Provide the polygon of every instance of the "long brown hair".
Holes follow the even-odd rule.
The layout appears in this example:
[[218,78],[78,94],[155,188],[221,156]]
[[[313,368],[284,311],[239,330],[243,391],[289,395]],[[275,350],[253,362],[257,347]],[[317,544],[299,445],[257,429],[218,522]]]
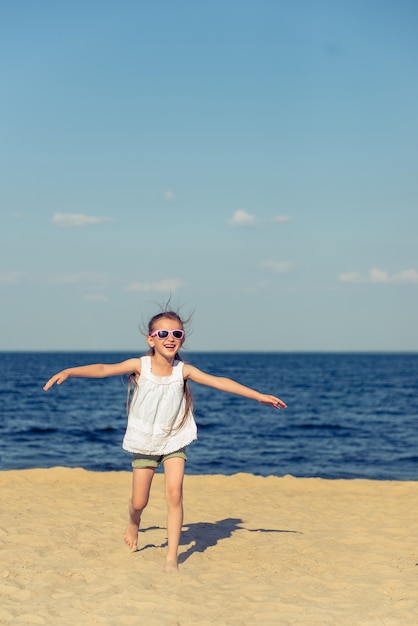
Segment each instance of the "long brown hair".
[[[162,319],[168,319],[177,322],[180,328],[184,330],[184,326],[191,320],[182,320],[180,316],[174,311],[170,310],[164,311],[164,310],[150,318],[148,325],[148,336],[151,335],[155,328],[155,324]],[[177,429],[182,428],[186,421],[189,413],[193,407],[193,401],[191,392],[187,380],[184,380],[184,388],[185,408],[183,417]],[[137,379],[135,375],[131,374],[128,378],[128,386],[127,411],[129,411],[131,390],[131,386],[137,386]],[[155,352],[154,348],[150,347],[146,354],[148,356],[153,356]],[[184,361],[179,351],[177,352],[174,358],[180,361]]]

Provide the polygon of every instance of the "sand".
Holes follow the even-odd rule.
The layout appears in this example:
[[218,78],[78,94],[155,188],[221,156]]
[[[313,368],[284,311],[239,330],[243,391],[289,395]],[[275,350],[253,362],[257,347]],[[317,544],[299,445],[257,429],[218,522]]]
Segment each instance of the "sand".
[[418,621],[418,483],[358,480],[331,480],[284,477],[258,477],[248,474],[200,476],[185,476],[185,520],[177,574],[162,573],[166,549],[165,510],[162,474],[156,474],[139,539],[140,550],[132,555],[123,541],[131,479],[130,472],[95,473],[80,469],[56,468],[0,472],[0,624],[97,625],[266,625],[416,625]]

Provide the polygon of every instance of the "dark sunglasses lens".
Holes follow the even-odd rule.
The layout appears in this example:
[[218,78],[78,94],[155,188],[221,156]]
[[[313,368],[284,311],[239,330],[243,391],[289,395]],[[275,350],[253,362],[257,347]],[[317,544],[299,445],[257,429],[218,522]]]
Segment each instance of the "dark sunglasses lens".
[[161,330],[157,332],[159,338],[162,339],[167,338],[169,333],[165,330]]
[[179,330],[175,331],[173,331],[173,334],[174,338],[179,339],[181,339],[183,336],[183,331]]

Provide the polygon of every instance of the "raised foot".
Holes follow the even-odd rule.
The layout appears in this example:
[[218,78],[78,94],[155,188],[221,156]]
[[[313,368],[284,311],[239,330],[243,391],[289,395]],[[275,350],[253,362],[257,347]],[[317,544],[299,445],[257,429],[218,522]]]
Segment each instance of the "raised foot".
[[129,522],[126,528],[125,532],[124,541],[130,549],[131,552],[136,552],[138,549],[138,532],[139,526],[133,522]]

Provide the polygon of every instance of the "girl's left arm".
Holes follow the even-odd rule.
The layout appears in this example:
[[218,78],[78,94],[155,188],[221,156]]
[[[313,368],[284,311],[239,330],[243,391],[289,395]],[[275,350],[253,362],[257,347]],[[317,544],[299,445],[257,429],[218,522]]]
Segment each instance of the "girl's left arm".
[[228,378],[220,377],[208,374],[189,364],[184,364],[183,370],[184,378],[200,384],[214,388],[225,392],[234,394],[249,398],[278,409],[288,407],[281,399],[272,395],[264,394]]

